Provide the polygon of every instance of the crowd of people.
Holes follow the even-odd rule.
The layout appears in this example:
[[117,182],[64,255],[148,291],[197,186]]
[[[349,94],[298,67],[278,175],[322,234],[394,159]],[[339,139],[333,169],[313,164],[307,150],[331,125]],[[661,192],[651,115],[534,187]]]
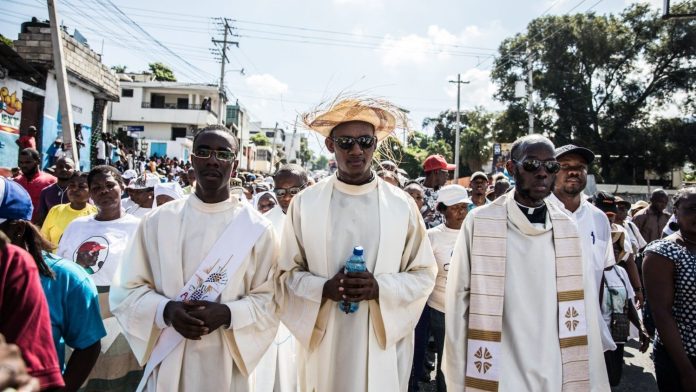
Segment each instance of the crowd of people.
[[[634,338],[643,352],[652,347],[659,391],[693,390],[696,386],[696,188],[686,187],[675,194],[670,215],[666,191],[653,191],[648,202],[633,203],[603,191],[587,196],[587,176],[596,155],[580,145],[555,146],[543,135],[529,135],[515,141],[503,174],[472,173],[466,187],[450,180],[455,166],[436,154],[423,161],[423,176],[412,180],[392,161],[372,162],[376,147],[399,126],[399,110],[383,101],[349,99],[304,116],[305,125],[325,138],[326,149],[335,155],[337,172],[317,180],[300,165],[284,164],[271,176],[236,172],[239,143],[223,126],[208,126],[194,136],[191,163],[163,157],[140,161],[132,170],[98,154],[100,164],[83,173],[69,156],[57,156],[49,174],[41,170],[41,155],[30,146],[19,153],[20,175],[0,181],[0,390],[135,391],[416,391],[434,380],[436,391],[607,391],[621,382],[625,345]],[[344,268],[352,254],[361,254],[365,269],[358,272]]]

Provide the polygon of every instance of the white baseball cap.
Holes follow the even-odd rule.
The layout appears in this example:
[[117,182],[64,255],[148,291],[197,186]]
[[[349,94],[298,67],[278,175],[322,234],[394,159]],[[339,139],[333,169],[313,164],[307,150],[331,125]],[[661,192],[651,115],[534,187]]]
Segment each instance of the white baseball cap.
[[127,179],[129,180],[137,177],[137,175],[136,171],[132,169],[128,169],[122,174],[122,178]]
[[159,178],[156,174],[152,173],[144,173],[134,181],[131,182],[128,186],[128,188],[133,189],[145,189],[152,188],[161,182]]
[[449,207],[450,206],[461,203],[472,203],[471,199],[469,198],[467,190],[463,186],[454,184],[452,185],[446,185],[438,190],[438,194],[437,203],[442,203]]

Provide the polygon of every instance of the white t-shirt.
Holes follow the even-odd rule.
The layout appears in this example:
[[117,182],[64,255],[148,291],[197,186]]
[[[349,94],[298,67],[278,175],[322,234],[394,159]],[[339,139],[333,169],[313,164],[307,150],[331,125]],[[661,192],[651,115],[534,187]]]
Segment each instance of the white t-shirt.
[[[148,208],[142,207],[136,203],[131,201],[131,205],[125,208],[126,214],[129,215],[133,216],[139,219],[143,217],[152,210],[152,208]],[[154,206],[154,201],[153,204]],[[122,205],[123,207],[123,202]]]
[[103,140],[99,140],[96,145],[97,153],[97,159],[106,159],[106,148],[105,143]]
[[615,264],[615,260],[611,236],[611,229],[609,221],[605,214],[586,200],[582,201],[579,207],[576,211],[572,212],[566,209],[563,203],[552,193],[548,198],[574,221],[576,222],[581,240],[583,254],[589,256],[591,260],[591,265],[596,277],[596,287],[599,287],[602,272],[605,268]]
[[438,267],[435,286],[427,302],[428,306],[443,313],[445,312],[445,303],[447,276],[452,254],[459,232],[459,230],[447,228],[444,223],[432,228],[427,231],[428,235]]
[[637,253],[640,249],[644,248],[647,244],[639,230],[634,223],[627,220],[624,220],[623,226],[627,233],[631,243],[634,253]]
[[[602,317],[607,328],[600,328],[601,333],[606,335],[603,339],[613,340],[609,328],[612,312],[622,313],[627,300],[630,301],[629,306],[633,306],[633,301],[635,294],[625,269],[619,266],[614,266],[610,271],[604,271],[604,275],[606,284],[602,286],[603,294],[601,307],[602,313]],[[610,296],[610,292],[608,288],[615,292]]]
[[77,262],[80,258],[83,264],[92,266],[86,268],[96,286],[110,286],[115,272],[127,247],[129,241],[139,225],[140,219],[125,213],[122,218],[110,221],[97,221],[94,216],[81,217],[76,219],[69,224],[61,238],[58,248],[57,254],[63,258]]

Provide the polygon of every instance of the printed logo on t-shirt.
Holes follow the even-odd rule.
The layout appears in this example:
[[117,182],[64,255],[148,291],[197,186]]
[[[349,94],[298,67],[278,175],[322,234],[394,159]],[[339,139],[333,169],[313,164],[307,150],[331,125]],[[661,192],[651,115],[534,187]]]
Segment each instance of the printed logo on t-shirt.
[[93,274],[100,270],[103,266],[109,252],[109,243],[106,238],[99,236],[93,236],[82,242],[73,255],[73,260],[87,270],[88,273]]

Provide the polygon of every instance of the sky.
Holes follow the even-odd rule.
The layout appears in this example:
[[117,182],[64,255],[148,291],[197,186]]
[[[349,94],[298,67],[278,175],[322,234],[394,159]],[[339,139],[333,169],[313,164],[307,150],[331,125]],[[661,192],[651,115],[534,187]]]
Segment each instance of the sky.
[[[413,129],[420,130],[424,118],[437,116],[441,111],[456,108],[457,87],[452,81],[460,74],[463,81],[461,96],[462,111],[479,105],[489,110],[498,110],[503,107],[492,98],[496,88],[490,80],[489,73],[499,44],[506,38],[524,32],[528,23],[539,16],[593,11],[598,14],[619,13],[634,0],[503,0],[483,1],[461,0],[276,0],[235,1],[227,0],[184,1],[92,0],[56,0],[60,19],[70,32],[77,28],[107,65],[126,65],[128,71],[146,71],[148,63],[159,61],[171,66],[179,81],[217,84],[221,75],[212,39],[222,39],[221,18],[227,18],[236,36],[229,37],[240,45],[229,45],[225,85],[232,101],[239,100],[255,120],[271,127],[277,122],[288,130],[294,130],[297,116],[346,91],[384,98],[409,111]],[[0,34],[16,40],[21,23],[33,17],[47,19],[46,1],[38,0],[0,0]],[[318,137],[310,133],[310,144],[316,152],[328,155]],[[658,10],[663,0],[646,0]],[[297,123],[298,132],[305,130]]]

